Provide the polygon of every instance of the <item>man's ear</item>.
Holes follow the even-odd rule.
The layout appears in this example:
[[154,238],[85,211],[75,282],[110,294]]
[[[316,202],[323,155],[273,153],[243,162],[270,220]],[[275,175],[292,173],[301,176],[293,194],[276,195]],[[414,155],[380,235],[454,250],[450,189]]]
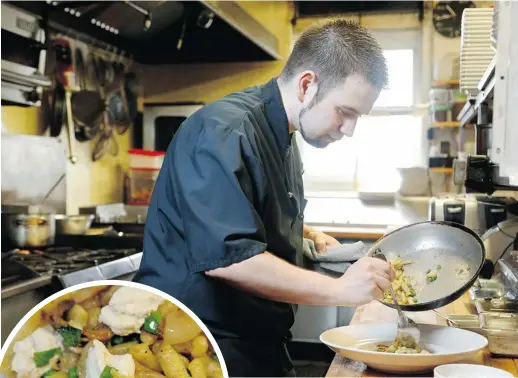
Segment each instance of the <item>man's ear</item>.
[[316,74],[312,71],[304,71],[300,76],[298,81],[297,90],[297,98],[301,103],[305,104],[309,104],[312,99],[316,93]]

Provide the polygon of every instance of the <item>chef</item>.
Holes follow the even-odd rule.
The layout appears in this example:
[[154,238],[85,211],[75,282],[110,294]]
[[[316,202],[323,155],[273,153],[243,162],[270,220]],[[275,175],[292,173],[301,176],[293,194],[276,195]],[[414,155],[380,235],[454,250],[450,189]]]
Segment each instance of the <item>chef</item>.
[[387,69],[382,49],[367,31],[355,23],[339,20],[312,27],[300,36],[280,76],[266,83],[231,94],[202,108],[185,121],[170,144],[151,199],[145,229],[143,258],[135,280],[168,293],[189,307],[208,327],[221,349],[230,376],[282,376],[294,374],[286,348],[297,305],[357,306],[380,298],[394,276],[389,264],[380,260],[364,257],[350,267],[341,278],[333,278],[298,267],[302,253],[303,236],[313,240],[322,254],[327,247],[339,244],[335,239],[304,224],[305,204],[300,156],[295,141],[295,133],[299,132],[306,142],[314,147],[323,148],[345,136],[352,137],[358,117],[369,112],[387,81]]

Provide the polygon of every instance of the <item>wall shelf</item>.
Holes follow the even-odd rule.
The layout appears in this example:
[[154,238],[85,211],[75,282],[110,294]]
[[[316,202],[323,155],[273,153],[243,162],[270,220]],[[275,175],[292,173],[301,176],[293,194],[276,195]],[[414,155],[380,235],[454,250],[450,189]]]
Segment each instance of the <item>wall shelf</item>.
[[449,173],[449,174],[453,173],[453,168],[439,167],[435,167],[437,168],[430,168],[429,167],[430,171],[440,173]]
[[432,82],[432,87],[447,87],[456,86],[460,85],[460,80],[438,80]]
[[453,122],[434,122],[432,123],[432,127],[437,128],[455,128],[460,127],[460,122],[456,121],[451,121]]

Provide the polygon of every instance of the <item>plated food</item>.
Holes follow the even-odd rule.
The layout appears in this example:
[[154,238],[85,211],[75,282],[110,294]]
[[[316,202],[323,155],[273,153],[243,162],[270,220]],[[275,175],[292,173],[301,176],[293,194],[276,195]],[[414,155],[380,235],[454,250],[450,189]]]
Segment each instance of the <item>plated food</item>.
[[29,378],[49,377],[56,378],[177,378],[182,377],[219,378],[225,376],[212,344],[197,322],[173,303],[154,293],[131,286],[104,285],[85,288],[65,295],[51,302],[33,316],[23,326],[10,344],[2,361],[1,372],[8,377]]
[[396,337],[394,341],[390,345],[384,344],[378,344],[375,351],[382,352],[390,353],[407,354],[430,354],[430,352],[422,348],[417,344],[412,336],[408,335],[409,336]]
[[432,371],[437,366],[477,358],[478,352],[486,347],[488,343],[485,337],[476,333],[458,328],[426,324],[419,324],[421,334],[420,347],[430,353],[388,353],[384,351],[378,351],[378,345],[390,346],[395,339],[397,330],[394,323],[368,323],[364,324],[357,324],[331,329],[322,333],[319,339],[333,351],[346,358],[365,363],[370,368],[387,373],[398,374],[418,374]]

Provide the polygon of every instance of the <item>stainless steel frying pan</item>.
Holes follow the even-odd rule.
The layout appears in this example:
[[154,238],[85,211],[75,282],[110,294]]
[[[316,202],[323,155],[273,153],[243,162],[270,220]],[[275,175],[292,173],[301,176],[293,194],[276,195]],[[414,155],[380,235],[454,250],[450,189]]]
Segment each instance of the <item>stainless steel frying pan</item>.
[[[485,247],[477,234],[465,226],[451,222],[429,221],[405,226],[387,234],[372,245],[366,256],[373,257],[382,252],[389,260],[399,257],[404,261],[410,262],[405,267],[404,274],[408,276],[415,281],[414,287],[417,294],[418,303],[410,305],[401,305],[402,311],[423,311],[435,309],[446,305],[457,299],[471,287],[477,278],[482,268],[485,257]],[[427,275],[427,270],[436,270],[438,274],[435,281],[429,282]],[[395,308],[392,303],[381,301],[385,305]]]

